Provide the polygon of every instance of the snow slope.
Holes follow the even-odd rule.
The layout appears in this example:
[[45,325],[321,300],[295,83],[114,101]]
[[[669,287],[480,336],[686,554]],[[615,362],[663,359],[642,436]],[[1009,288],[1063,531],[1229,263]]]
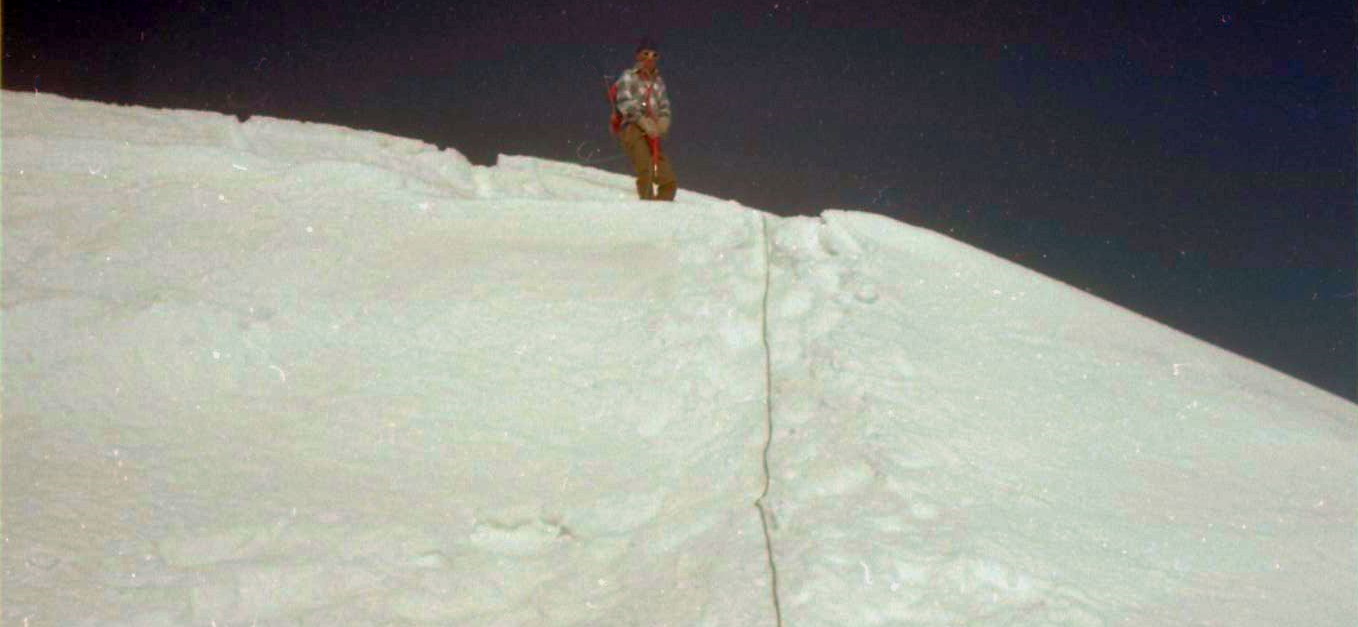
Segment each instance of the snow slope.
[[489,169],[416,141],[314,124],[120,107],[5,91],[3,98],[3,482],[0,486],[4,625],[930,625],[1351,625],[1357,620],[1355,406],[952,240],[872,215],[828,210],[822,217],[781,219],[684,190],[674,205],[635,202],[629,178],[568,164],[508,156]]
[[769,311],[774,377],[773,506],[780,522],[774,545],[783,580],[784,611],[804,624],[1015,625],[1349,625],[1358,620],[1355,538],[1355,409],[1354,405],[942,236],[862,213],[828,212],[820,219],[785,220],[774,233]]

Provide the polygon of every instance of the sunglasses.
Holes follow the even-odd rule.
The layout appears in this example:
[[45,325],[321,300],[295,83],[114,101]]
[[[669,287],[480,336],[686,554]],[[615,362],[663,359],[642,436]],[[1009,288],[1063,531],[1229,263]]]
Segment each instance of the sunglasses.
[[658,52],[646,50],[639,53],[638,56],[643,59],[659,59],[660,56]]

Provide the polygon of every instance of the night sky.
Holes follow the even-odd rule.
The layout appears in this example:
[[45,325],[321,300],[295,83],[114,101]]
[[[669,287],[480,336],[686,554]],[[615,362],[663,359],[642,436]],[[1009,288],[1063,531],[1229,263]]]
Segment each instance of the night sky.
[[784,215],[814,215],[827,208],[868,210],[940,231],[1351,399],[1358,398],[1355,277],[1358,268],[1355,19],[1352,2],[1209,1],[1151,2],[844,1],[615,3],[386,0],[105,1],[13,0],[3,2],[3,87],[100,101],[301,119],[396,134],[459,150],[477,164],[492,164],[497,153],[529,155],[626,171],[608,130],[605,83],[628,65],[641,35],[657,38],[676,116],[667,148],[682,187]]

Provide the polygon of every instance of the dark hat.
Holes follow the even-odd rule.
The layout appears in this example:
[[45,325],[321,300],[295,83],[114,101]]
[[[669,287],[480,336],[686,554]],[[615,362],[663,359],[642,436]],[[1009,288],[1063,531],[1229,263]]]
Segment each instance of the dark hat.
[[659,52],[657,43],[651,37],[642,37],[636,50],[638,53],[644,50],[649,50]]

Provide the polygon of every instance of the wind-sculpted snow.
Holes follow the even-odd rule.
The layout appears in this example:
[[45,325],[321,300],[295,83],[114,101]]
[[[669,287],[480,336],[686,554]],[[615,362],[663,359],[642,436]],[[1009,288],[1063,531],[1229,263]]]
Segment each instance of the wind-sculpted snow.
[[775,539],[785,613],[797,624],[1022,625],[1343,625],[1356,619],[1354,406],[1028,271],[940,236],[865,214],[830,211],[822,217],[783,221],[772,236],[770,313],[774,382],[773,506],[779,521]]
[[[227,125],[211,114],[175,114],[181,128],[201,120],[198,145],[149,146],[136,137],[157,137],[154,114],[6,93],[5,120],[5,624],[118,620],[138,624],[553,624],[633,623],[655,619],[691,625],[768,625],[770,584],[755,499],[763,485],[761,452],[765,439],[765,374],[760,321],[764,276],[761,220],[753,213],[714,203],[685,204],[682,212],[629,202],[560,202],[539,198],[563,173],[472,168],[456,153],[324,127],[268,120]],[[101,127],[118,141],[64,140],[65,129]]]
[[[3,102],[3,617],[5,625],[775,625],[1015,625],[1351,625],[1355,619],[1355,406],[946,238],[868,214],[828,211],[820,218],[780,219],[685,190],[675,204],[633,201],[631,177],[525,157],[504,157],[492,168],[414,140],[300,122],[112,106],[6,91]],[[767,538],[757,509],[769,469]]]

